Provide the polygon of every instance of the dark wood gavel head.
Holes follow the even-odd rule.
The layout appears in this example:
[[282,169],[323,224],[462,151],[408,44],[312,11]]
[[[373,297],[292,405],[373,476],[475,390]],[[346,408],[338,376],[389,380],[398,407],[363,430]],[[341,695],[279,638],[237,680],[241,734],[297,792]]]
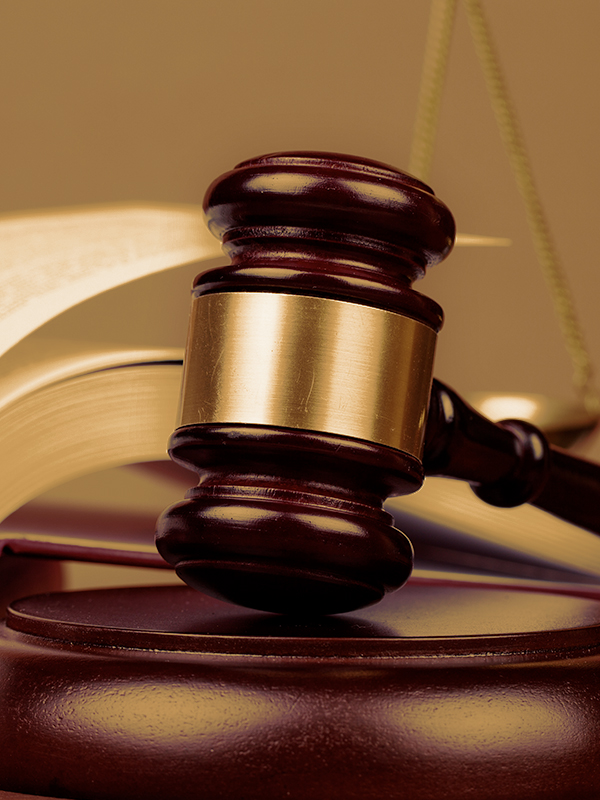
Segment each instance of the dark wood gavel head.
[[215,181],[206,193],[205,210],[210,231],[221,238],[232,264],[200,275],[194,284],[190,329],[185,361],[180,424],[169,441],[171,459],[199,474],[199,484],[158,520],[157,548],[185,582],[205,593],[256,609],[294,614],[339,613],[371,604],[406,581],[412,568],[412,546],[382,507],[386,497],[414,492],[423,482],[422,447],[431,384],[435,339],[443,318],[438,304],[411,289],[412,282],[449,253],[455,234],[454,218],[429,187],[407,174],[377,162],[340,155],[298,152],[269,155],[244,162]]

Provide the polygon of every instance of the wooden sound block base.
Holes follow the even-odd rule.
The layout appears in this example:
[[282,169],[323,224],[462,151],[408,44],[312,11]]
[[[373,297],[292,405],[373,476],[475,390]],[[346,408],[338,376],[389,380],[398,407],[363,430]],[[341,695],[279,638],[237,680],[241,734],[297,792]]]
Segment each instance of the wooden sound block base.
[[0,636],[0,788],[9,791],[82,800],[129,800],[293,798],[299,800],[398,798],[448,800],[462,798],[595,798],[600,796],[600,600],[592,598],[492,587],[414,581],[373,608],[329,618],[293,619],[237,608],[177,586],[44,594],[13,602]]
[[[0,800],[46,800],[43,796],[4,791],[0,790]],[[55,800],[67,800],[69,799],[63,798],[58,798]]]

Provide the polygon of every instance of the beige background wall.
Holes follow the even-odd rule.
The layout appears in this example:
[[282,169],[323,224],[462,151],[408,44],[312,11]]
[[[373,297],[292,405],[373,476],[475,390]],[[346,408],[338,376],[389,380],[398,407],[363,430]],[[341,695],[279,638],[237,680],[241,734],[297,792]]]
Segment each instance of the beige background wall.
[[[121,200],[199,202],[210,180],[245,157],[280,149],[323,149],[364,155],[406,167],[408,160],[429,7],[427,0],[220,0],[0,0],[0,211]],[[418,287],[444,305],[448,321],[440,343],[437,374],[461,390],[514,389],[570,396],[570,368],[528,237],[520,201],[497,132],[460,3],[431,184],[455,213],[461,231],[510,236],[511,249],[459,251]],[[536,175],[558,246],[569,272],[595,361],[600,364],[600,323],[595,238],[598,214],[600,108],[598,104],[600,4],[593,0],[484,0],[533,160]],[[190,270],[180,279],[153,278],[141,301],[147,310],[131,335],[182,342]],[[67,323],[85,335],[107,337],[112,329],[96,329],[89,312],[80,309]],[[163,313],[159,300],[172,279],[178,287]],[[137,289],[121,297],[121,306],[136,301]],[[156,329],[155,315],[176,317]]]

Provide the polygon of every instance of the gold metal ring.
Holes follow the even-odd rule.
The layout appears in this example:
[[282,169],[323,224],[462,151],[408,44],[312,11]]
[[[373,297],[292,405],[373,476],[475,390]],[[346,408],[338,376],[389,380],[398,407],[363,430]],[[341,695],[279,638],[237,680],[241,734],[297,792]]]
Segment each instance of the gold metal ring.
[[330,433],[379,443],[420,457],[431,384],[436,333],[424,324],[403,315],[357,303],[293,294],[246,292],[225,292],[200,295],[193,302],[185,365],[181,409],[181,426],[200,424],[256,424]]

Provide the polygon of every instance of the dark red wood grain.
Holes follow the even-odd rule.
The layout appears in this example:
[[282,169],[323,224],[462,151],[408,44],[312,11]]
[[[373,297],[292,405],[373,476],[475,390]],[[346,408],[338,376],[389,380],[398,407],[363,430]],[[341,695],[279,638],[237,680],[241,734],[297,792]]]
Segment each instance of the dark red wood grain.
[[452,247],[456,229],[451,213],[427,185],[393,167],[365,159],[336,154],[299,152],[272,154],[247,161],[215,180],[206,193],[204,207],[209,229],[222,240],[225,252],[232,258],[232,265],[202,274],[196,281],[196,292],[244,290],[296,292],[353,300],[410,315],[439,331],[444,316],[436,302],[413,291],[410,284],[447,256]]
[[[527,502],[599,533],[600,468],[549,447],[541,433],[527,423],[511,420],[495,424],[475,412],[453,391],[434,381],[422,460],[385,446],[320,432],[245,425],[189,425],[174,432],[169,451],[175,462],[198,473],[199,486],[187,493],[186,500],[167,510],[159,520],[156,543],[161,554],[189,584],[216,597],[258,609],[288,613],[339,613],[374,603],[406,581],[411,569],[411,545],[381,509],[386,498],[418,490],[426,473],[467,480],[482,500],[503,507]],[[204,206],[208,223],[231,257],[232,264],[199,276],[193,293],[267,291],[305,294],[363,303],[409,316],[438,331],[443,317],[437,304],[414,291],[411,283],[448,254],[454,237],[453,217],[428,186],[409,175],[381,163],[335,154],[298,152],[273,154],[246,161],[216,180],[207,191]]]
[[[387,496],[416,490],[422,484],[422,466],[416,458],[384,446],[316,432],[243,425],[216,426],[198,425],[178,429],[171,440],[170,453],[175,462],[199,472],[200,487],[188,493],[186,501],[166,511],[158,523],[157,546],[163,556],[191,586],[251,607],[282,612],[340,612],[372,603],[404,583],[411,571],[412,551],[409,541],[393,527],[382,506]],[[246,161],[216,180],[207,191],[204,206],[209,228],[221,239],[233,264],[199,276],[193,293],[233,291],[279,291],[354,301],[394,311],[416,319],[437,331],[443,324],[440,306],[411,289],[411,283],[450,252],[456,231],[451,214],[425,183],[380,162],[334,154],[297,152],[273,154]]]
[[448,387],[434,380],[432,389],[423,461],[425,474],[450,477],[468,481],[478,496],[487,502],[502,507],[511,507],[528,502],[550,513],[596,533],[600,533],[600,465],[574,456],[555,446],[549,445],[541,432],[533,426],[520,420],[507,420],[496,424],[479,414]]
[[181,797],[208,800],[307,800],[401,800],[464,800],[465,796],[494,800],[564,800],[571,796],[591,800],[600,794],[600,600],[507,587],[413,581],[371,609],[336,617],[293,619],[236,608],[182,587],[119,589],[38,596],[14,603],[0,634],[0,785],[3,789],[81,800],[168,800]]

